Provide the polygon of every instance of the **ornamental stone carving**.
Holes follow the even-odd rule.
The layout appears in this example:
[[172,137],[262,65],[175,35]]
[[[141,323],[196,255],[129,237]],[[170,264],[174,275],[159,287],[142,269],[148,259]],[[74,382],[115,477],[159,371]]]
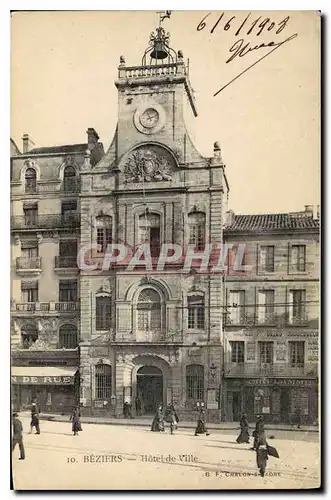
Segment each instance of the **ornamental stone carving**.
[[171,166],[166,156],[161,153],[157,153],[151,149],[143,148],[132,152],[126,162],[124,168],[125,181],[128,183],[142,182],[172,181],[171,170]]

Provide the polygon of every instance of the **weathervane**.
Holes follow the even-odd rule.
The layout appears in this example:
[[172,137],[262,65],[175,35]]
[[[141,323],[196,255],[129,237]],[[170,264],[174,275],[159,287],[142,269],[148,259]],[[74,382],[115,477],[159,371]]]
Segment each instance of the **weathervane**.
[[171,11],[167,10],[168,11],[157,11],[157,13],[159,16],[159,26],[161,26],[161,24],[166,18],[170,18],[171,15]]

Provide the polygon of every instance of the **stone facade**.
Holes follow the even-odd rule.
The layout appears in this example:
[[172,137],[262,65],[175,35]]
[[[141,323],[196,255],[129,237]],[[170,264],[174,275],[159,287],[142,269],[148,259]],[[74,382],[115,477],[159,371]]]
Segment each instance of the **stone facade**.
[[[229,188],[219,145],[215,143],[213,157],[204,158],[192,144],[185,127],[184,109],[197,116],[195,100],[181,51],[169,61],[130,67],[121,56],[116,85],[118,93],[118,123],[112,143],[105,154],[95,129],[88,128],[86,144],[34,149],[28,135],[23,135],[23,154],[12,142],[11,175],[12,285],[11,324],[12,363],[22,369],[40,366],[77,368],[72,389],[64,388],[66,408],[60,401],[58,388],[26,386],[15,378],[14,393],[16,407],[24,407],[34,393],[45,399],[42,410],[67,411],[72,404],[80,403],[83,414],[122,416],[124,401],[131,402],[133,412],[151,414],[158,403],[174,402],[181,420],[196,418],[195,410],[198,404],[205,404],[210,421],[237,420],[243,410],[253,419],[258,411],[270,421],[292,420],[301,399],[301,418],[312,423],[317,420],[317,371],[319,355],[318,312],[319,220],[310,213],[236,216],[227,207]],[[209,264],[204,273],[194,268],[185,271],[184,260],[189,243],[201,254],[208,243],[219,246],[224,243],[245,245],[245,264],[252,266],[249,270],[222,274],[213,272]],[[130,270],[127,261],[104,267],[107,244],[124,244],[129,258],[145,242],[149,242],[152,255],[152,269],[138,261]],[[158,268],[159,248],[166,243],[179,245],[183,253],[177,261]],[[272,247],[272,270],[265,271],[266,256],[260,257],[264,247]],[[301,271],[292,270],[292,246],[300,257]],[[264,295],[269,302],[259,302]]]

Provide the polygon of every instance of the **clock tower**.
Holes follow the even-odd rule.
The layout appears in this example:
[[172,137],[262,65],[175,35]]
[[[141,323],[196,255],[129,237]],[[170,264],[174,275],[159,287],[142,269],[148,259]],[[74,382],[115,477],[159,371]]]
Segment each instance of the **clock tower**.
[[[209,272],[190,271],[184,270],[185,250],[189,244],[200,254],[210,244],[221,246],[228,187],[219,144],[215,142],[213,157],[204,158],[189,139],[184,120],[184,108],[189,107],[193,116],[197,116],[194,94],[189,79],[189,69],[180,50],[176,52],[170,46],[170,35],[163,29],[163,22],[170,14],[160,16],[159,25],[152,34],[139,66],[129,66],[121,55],[116,84],[118,91],[118,123],[112,143],[104,156],[97,164],[91,165],[88,151],[81,175],[81,245],[93,246],[92,265],[81,271],[80,282],[81,304],[81,397],[85,413],[120,415],[125,401],[131,402],[135,411],[137,400],[144,413],[154,412],[157,404],[173,402],[182,420],[194,418],[197,404],[208,406],[210,420],[218,421],[221,417],[222,341],[222,278]],[[143,244],[149,243],[153,267],[139,265],[131,267],[124,263],[101,269],[109,243],[120,243],[134,252]],[[174,243],[183,250],[177,263],[168,263],[160,270],[158,260],[165,243]]]

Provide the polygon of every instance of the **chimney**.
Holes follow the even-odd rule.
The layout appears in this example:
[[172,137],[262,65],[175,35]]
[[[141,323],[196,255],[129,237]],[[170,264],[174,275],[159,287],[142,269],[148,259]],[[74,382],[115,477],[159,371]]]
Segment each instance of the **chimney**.
[[313,205],[305,205],[305,215],[308,217],[313,217],[314,214]]
[[235,214],[233,210],[228,210],[225,214],[225,226],[227,227],[231,226],[234,221],[234,218]]
[[31,138],[30,138],[28,134],[23,134],[22,140],[23,142],[23,154],[25,154],[31,150],[35,145],[35,144]]
[[99,138],[99,136],[95,130],[94,128],[88,128],[87,132],[88,144],[88,149],[92,152],[98,142]]

